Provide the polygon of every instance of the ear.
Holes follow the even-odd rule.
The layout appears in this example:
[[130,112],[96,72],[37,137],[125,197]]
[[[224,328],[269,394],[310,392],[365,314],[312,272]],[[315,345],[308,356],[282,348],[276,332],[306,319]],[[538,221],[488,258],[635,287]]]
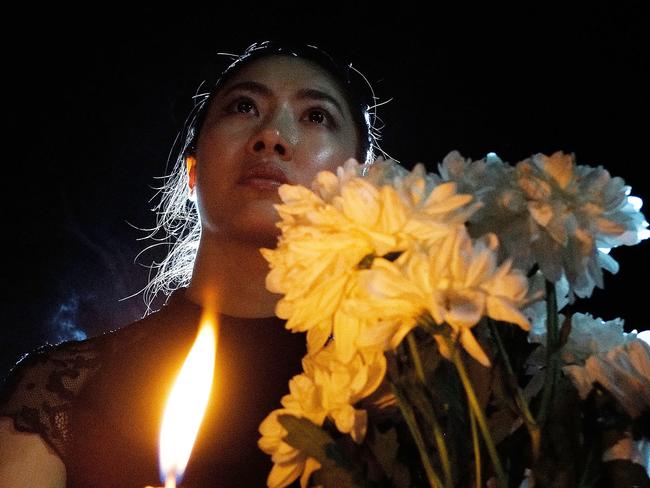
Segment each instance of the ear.
[[189,194],[188,198],[193,201],[195,201],[196,195],[196,188],[195,190],[196,182],[196,165],[197,161],[195,155],[187,155],[185,158],[187,174],[188,174],[188,182]]

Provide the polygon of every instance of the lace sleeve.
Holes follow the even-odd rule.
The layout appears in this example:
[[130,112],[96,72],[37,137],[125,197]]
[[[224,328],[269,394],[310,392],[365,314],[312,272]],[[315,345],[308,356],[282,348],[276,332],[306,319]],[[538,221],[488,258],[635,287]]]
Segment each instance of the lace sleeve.
[[70,441],[69,414],[74,401],[84,385],[99,369],[99,347],[96,340],[67,342],[54,346],[49,345],[41,347],[26,356],[13,367],[0,390],[0,416],[12,417],[16,431],[38,433],[54,449],[61,458],[65,459],[66,449]]

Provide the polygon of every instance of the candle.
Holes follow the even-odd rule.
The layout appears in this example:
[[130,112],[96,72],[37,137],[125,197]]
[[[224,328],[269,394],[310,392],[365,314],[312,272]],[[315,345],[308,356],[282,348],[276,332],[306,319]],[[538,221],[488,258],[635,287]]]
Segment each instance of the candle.
[[216,315],[211,306],[206,306],[204,310],[197,337],[180,371],[167,401],[161,428],[159,460],[161,479],[165,484],[165,488],[175,488],[182,477],[189,459],[201,423],[205,413],[212,389],[217,341],[216,326]]

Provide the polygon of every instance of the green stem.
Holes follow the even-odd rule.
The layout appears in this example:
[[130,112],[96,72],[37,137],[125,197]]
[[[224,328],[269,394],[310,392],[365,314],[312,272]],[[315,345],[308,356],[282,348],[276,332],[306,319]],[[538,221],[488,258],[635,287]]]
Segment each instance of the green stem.
[[426,381],[423,368],[422,363],[417,346],[416,341],[411,331],[406,338],[410,353],[415,369],[418,380],[424,385],[426,384]]
[[[467,396],[469,405],[474,412],[477,421],[482,434],[500,486],[507,487],[507,480],[499,459],[498,454],[491,435],[484,415],[470,381],[458,349],[455,349],[452,355],[454,364],[458,372]],[[447,338],[449,347],[453,350],[454,346]]]
[[475,469],[476,487],[481,488],[482,482],[481,463],[482,465],[481,459],[480,448],[476,423],[476,418],[474,414],[472,409],[469,410],[473,445],[475,462]]
[[418,427],[414,413],[409,403],[400,390],[392,381],[391,384],[392,389],[398,401],[398,405],[417,447],[430,487],[435,488],[439,488],[443,486],[439,478],[436,474],[430,461],[424,441]]
[[557,306],[555,284],[547,280],[546,286],[547,331],[546,354],[547,364],[541,402],[537,417],[537,424],[543,427],[546,421],[552,397],[554,393],[559,374],[559,368],[558,343],[559,335],[557,317]]
[[489,324],[500,354],[503,360],[509,380],[508,382],[515,394],[515,401],[519,409],[530,435],[533,462],[537,461],[540,451],[541,436],[540,429],[533,416],[524,397],[511,364],[505,347],[500,336],[496,323],[488,318]]
[[[425,416],[432,427],[437,449],[439,454],[445,480],[445,487],[453,487],[453,480],[451,472],[451,466],[447,449],[441,429],[431,405],[425,405],[420,409]],[[407,334],[407,342],[414,365],[417,377],[425,394],[427,391],[427,386],[423,368],[416,341],[413,333]]]

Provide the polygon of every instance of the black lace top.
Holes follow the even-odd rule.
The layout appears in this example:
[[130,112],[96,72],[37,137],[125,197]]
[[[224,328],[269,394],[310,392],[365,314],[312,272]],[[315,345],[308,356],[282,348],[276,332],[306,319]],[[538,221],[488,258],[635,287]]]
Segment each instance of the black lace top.
[[[177,290],[161,311],[116,331],[88,340],[41,347],[19,362],[6,380],[0,395],[0,416],[12,417],[17,430],[38,433],[60,456],[66,467],[67,487],[139,487],[160,484],[158,469],[158,437],[165,402],[176,374],[195,338],[201,311],[200,307],[186,299],[183,290]],[[279,406],[282,395],[288,393],[288,380],[301,369],[301,359],[305,352],[305,336],[288,333],[281,320],[274,317],[261,319],[243,319],[221,315],[217,359],[217,375],[212,397],[182,483],[181,487],[263,487],[272,465],[270,458],[257,447],[259,424],[268,413]]]

